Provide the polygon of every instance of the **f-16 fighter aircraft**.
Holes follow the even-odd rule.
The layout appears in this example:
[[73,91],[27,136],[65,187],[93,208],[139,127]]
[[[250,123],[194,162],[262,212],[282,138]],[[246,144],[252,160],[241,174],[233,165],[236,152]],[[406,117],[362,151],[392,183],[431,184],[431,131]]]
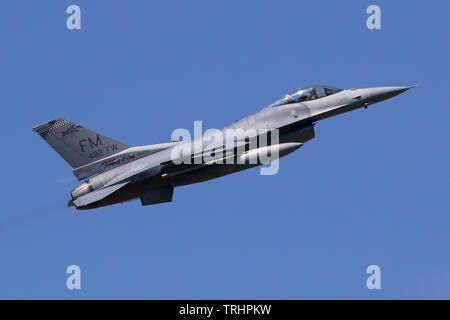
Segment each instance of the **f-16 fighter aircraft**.
[[78,180],[88,179],[72,190],[68,206],[74,206],[78,209],[91,209],[140,198],[142,205],[150,205],[172,201],[174,187],[205,181],[276,160],[296,150],[315,136],[314,127],[317,121],[360,108],[391,98],[413,87],[379,87],[344,90],[329,86],[313,85],[294,91],[257,112],[220,130],[184,141],[174,141],[160,144],[131,147],[80,126],[64,119],[49,121],[33,129],[73,167],[73,173]]

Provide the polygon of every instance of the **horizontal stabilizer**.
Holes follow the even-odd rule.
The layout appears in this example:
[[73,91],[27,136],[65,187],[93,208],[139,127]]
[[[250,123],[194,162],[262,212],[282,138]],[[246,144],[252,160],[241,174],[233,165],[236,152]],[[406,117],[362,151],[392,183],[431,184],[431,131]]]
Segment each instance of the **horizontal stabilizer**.
[[75,206],[80,207],[85,206],[97,201],[101,200],[105,198],[114,192],[118,190],[124,186],[129,183],[129,181],[117,184],[95,191],[93,191],[85,195],[80,197],[73,201],[74,202]]
[[73,174],[80,180],[84,179],[92,175],[113,169],[124,164],[154,153],[167,149],[175,145],[177,142],[168,142],[170,143],[165,143],[135,147],[131,147],[124,150],[108,157],[99,160],[85,165],[81,167],[77,168],[73,170]]

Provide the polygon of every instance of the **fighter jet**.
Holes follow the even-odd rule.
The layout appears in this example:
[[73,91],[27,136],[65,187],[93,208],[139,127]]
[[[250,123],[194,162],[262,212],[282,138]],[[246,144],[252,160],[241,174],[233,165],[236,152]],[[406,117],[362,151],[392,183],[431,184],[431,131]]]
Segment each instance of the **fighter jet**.
[[[68,206],[73,206],[77,209],[91,209],[124,202],[138,198],[144,206],[172,201],[174,188],[216,178],[276,160],[298,149],[305,143],[315,137],[314,127],[318,121],[389,99],[416,86],[378,87],[346,90],[324,85],[313,85],[292,92],[259,111],[216,132],[213,140],[210,133],[184,141],[173,141],[159,144],[131,147],[61,118],[47,122],[33,128],[42,138],[72,166],[74,176],[79,180],[87,179],[72,191]],[[245,133],[228,140],[228,131]],[[221,135],[227,139],[216,138]]]

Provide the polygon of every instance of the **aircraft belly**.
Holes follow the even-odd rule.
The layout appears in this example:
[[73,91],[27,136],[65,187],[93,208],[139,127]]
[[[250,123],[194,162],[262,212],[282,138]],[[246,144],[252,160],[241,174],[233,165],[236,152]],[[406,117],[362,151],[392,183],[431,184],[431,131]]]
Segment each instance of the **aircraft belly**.
[[279,135],[280,143],[284,143],[295,142],[304,143],[314,138],[315,137],[314,124],[301,124],[303,125],[296,124],[292,124],[292,125],[280,128]]
[[205,167],[192,172],[189,172],[171,177],[170,178],[170,184],[173,186],[180,186],[192,184],[206,181],[227,175],[232,173],[251,168],[260,164],[218,164]]

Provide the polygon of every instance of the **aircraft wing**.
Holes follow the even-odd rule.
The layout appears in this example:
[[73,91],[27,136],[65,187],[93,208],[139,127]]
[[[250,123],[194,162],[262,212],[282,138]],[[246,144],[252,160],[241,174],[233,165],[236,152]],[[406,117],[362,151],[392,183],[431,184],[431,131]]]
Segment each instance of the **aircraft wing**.
[[126,182],[125,182],[113,185],[96,191],[91,192],[74,200],[73,203],[78,207],[87,205],[105,198],[106,197],[124,186],[130,182],[128,181]]
[[194,168],[201,167],[205,165],[211,165],[227,159],[231,157],[235,157],[237,155],[233,152],[237,151],[236,148],[241,148],[241,152],[245,152],[245,147],[250,143],[247,141],[238,141],[235,146],[226,148],[224,147],[215,148],[217,153],[221,153],[222,157],[219,159],[217,159],[206,162],[204,160],[205,153],[209,157],[213,148],[208,148],[196,153],[181,157],[177,159],[167,161],[160,163],[163,167],[163,171],[175,167],[185,167]]

